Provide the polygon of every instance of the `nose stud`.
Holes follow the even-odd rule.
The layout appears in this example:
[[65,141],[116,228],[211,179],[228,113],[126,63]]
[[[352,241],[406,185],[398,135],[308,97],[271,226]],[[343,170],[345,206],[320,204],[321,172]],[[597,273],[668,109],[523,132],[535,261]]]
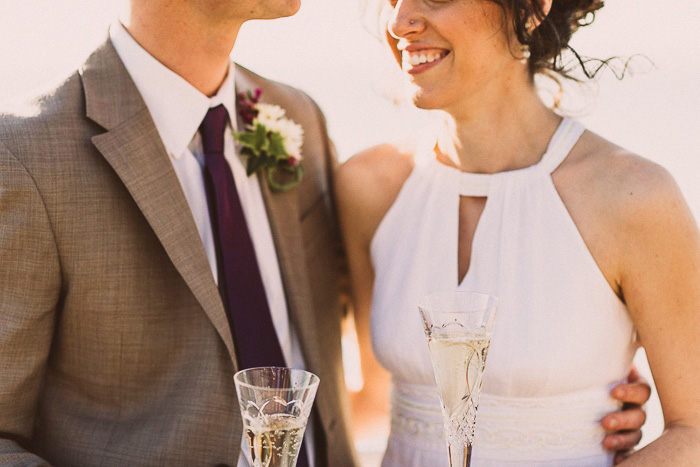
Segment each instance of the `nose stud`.
[[413,19],[409,21],[409,24],[413,25],[414,23],[415,25],[415,19],[414,21]]

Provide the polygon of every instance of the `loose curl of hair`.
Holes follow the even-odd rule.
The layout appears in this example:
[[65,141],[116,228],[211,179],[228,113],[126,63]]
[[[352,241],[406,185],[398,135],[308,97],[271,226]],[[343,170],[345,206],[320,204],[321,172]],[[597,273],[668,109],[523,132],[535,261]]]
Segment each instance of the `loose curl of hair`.
[[[602,60],[582,57],[568,44],[573,34],[579,28],[592,24],[595,18],[595,12],[604,6],[603,0],[552,0],[550,11],[546,14],[537,0],[489,0],[503,8],[505,20],[509,20],[519,42],[529,48],[530,54],[528,65],[531,77],[538,73],[551,76],[555,73],[563,77],[579,81],[572,73],[578,64],[586,78],[593,78],[603,67],[610,66],[618,77],[621,78],[610,64],[611,59]],[[573,67],[570,61],[565,61],[564,54],[568,50],[575,58]],[[532,20],[537,27],[528,27]]]

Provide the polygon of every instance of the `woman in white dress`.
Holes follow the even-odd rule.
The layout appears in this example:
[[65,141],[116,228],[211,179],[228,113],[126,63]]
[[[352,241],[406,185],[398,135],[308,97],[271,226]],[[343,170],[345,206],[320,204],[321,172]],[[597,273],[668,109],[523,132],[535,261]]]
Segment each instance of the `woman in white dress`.
[[[659,439],[625,459],[623,465],[700,465],[700,338],[700,235],[691,214],[674,181],[664,169],[585,130],[578,122],[560,116],[540,101],[533,82],[534,73],[563,73],[559,58],[574,30],[603,3],[597,0],[389,0],[388,40],[412,87],[412,100],[418,108],[444,110],[446,125],[436,132],[427,128],[419,143],[404,147],[380,146],[352,158],[337,172],[337,198],[348,256],[360,333],[371,307],[371,339],[376,357],[392,378],[391,432],[383,466],[419,467],[447,465],[438,397],[416,303],[425,294],[446,290],[474,290],[498,296],[500,301],[482,389],[472,466],[612,466],[616,438],[623,449],[633,444],[643,419],[636,410],[604,416],[620,408],[609,392],[627,376],[636,347],[645,346],[663,409],[667,429]],[[633,435],[605,435],[607,430],[630,428]],[[626,385],[624,391],[639,394],[638,387]]]

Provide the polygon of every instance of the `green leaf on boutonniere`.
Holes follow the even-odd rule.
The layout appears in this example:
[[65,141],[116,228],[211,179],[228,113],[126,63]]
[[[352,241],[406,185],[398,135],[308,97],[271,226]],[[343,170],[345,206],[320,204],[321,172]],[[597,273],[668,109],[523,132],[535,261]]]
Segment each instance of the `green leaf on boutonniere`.
[[251,130],[244,132],[238,132],[234,133],[234,138],[245,148],[251,149],[254,155],[258,156],[262,152],[266,150],[267,142],[267,131],[263,125],[258,124]]
[[[248,177],[253,174],[268,164],[268,158],[263,155],[259,155],[256,157],[252,157],[248,154],[246,168],[246,173]],[[245,155],[245,152],[242,153]]]
[[279,132],[270,132],[268,135],[269,146],[268,153],[275,156],[275,162],[289,158],[284,145],[284,139]]

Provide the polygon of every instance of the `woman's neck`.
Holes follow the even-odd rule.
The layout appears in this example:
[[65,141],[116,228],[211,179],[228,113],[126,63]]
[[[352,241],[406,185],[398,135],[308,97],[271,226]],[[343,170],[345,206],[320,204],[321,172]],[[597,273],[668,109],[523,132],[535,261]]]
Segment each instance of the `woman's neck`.
[[452,160],[452,164],[463,171],[481,173],[493,173],[523,168],[537,163],[546,149],[550,139],[561,119],[550,109],[543,104],[532,85],[497,94],[494,98],[469,103],[467,112],[451,109],[446,115],[448,135],[447,146],[442,142],[439,148],[442,154],[437,156],[443,161]]

